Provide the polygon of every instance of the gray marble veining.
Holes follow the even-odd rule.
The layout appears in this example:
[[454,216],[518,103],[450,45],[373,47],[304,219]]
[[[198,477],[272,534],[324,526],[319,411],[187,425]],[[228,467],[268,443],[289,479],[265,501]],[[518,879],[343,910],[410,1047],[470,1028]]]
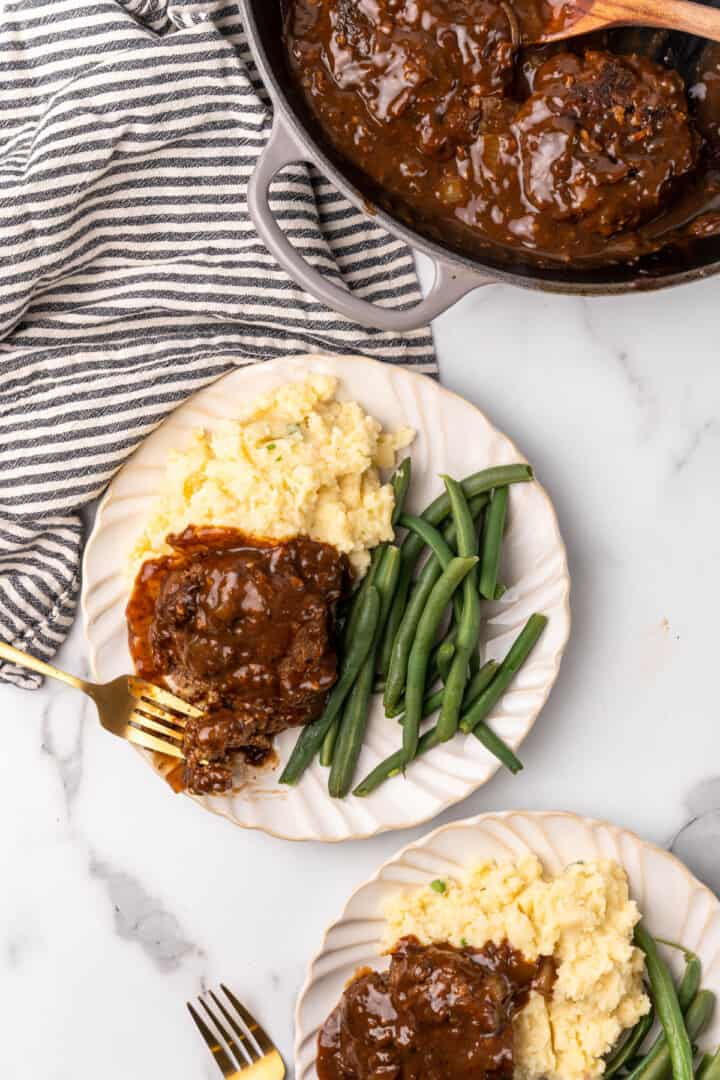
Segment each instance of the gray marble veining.
[[199,951],[186,938],[175,915],[164,909],[161,903],[149,895],[141,883],[126,872],[114,869],[98,857],[92,856],[90,862],[90,873],[104,884],[113,911],[116,931],[121,938],[137,943],[162,973],[176,970],[187,956]]

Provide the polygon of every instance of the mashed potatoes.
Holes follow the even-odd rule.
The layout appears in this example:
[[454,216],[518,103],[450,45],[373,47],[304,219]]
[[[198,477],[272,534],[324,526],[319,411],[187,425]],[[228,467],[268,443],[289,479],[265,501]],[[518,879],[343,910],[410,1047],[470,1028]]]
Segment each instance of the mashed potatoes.
[[622,1032],[650,1010],[650,1002],[643,990],[644,956],[632,943],[634,928],[640,917],[636,904],[630,900],[626,875],[618,864],[608,861],[573,863],[555,878],[545,879],[539,859],[531,855],[516,863],[484,863],[474,867],[462,879],[403,893],[388,907],[385,946],[389,949],[402,936],[413,934],[424,944],[439,941],[477,946],[506,939],[530,961],[542,956],[554,956],[558,975],[550,1001],[534,992],[515,1020],[515,1076],[520,1080],[576,1080],[599,1077],[604,1069],[603,1056],[616,1044]]
[[315,374],[302,382],[286,384],[238,409],[237,420],[221,422],[211,430],[196,430],[187,448],[169,454],[163,491],[131,556],[129,571],[134,576],[143,561],[169,552],[165,537],[189,526],[213,525],[238,528],[253,536],[276,539],[304,535],[333,545],[348,556],[357,574],[368,568],[368,549],[393,537],[391,518],[394,505],[392,486],[382,483],[378,470],[393,468],[397,451],[409,445],[415,434],[409,427],[390,434],[356,402],[336,400],[337,378]]

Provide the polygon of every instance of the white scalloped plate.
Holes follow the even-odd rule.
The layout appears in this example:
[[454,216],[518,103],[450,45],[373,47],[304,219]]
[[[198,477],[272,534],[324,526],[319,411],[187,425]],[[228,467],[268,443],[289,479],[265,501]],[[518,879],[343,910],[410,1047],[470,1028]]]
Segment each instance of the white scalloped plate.
[[[720,901],[671,854],[614,825],[559,812],[509,812],[487,814],[441,827],[400,851],[352,894],[341,915],[326,931],[320,951],[311,963],[296,1009],[295,1080],[316,1080],[316,1044],[319,1029],[339,999],[345,985],[358,968],[388,966],[380,958],[384,904],[401,889],[456,875],[462,867],[485,859],[514,860],[529,853],[536,853],[549,873],[556,874],[572,861],[608,858],[621,863],[628,875],[631,891],[653,935],[682,944],[698,953],[703,965],[703,986],[714,991],[720,1000]],[[701,1050],[717,1046],[720,1041],[720,1007],[700,1042]],[[681,963],[668,954],[671,963]]]
[[[413,447],[412,509],[419,510],[442,490],[439,473],[462,476],[482,468],[525,460],[518,450],[475,407],[426,378],[399,367],[362,358],[308,356],[270,361],[236,370],[196,394],[149,436],[112,482],[102,502],[85,554],[82,607],[92,669],[100,681],[131,670],[124,610],[129,596],[125,562],[161,487],[168,450],[185,445],[191,430],[234,415],[237,403],[316,371],[339,376],[341,395],[357,400],[388,428],[409,424],[419,433]],[[197,798],[202,805],[239,825],[293,840],[339,841],[412,826],[427,820],[472,793],[495,773],[498,763],[471,735],[453,740],[412,767],[407,777],[390,780],[367,799],[331,800],[327,793],[327,772],[316,763],[295,789],[277,784],[277,772],[262,772],[229,795]],[[490,719],[495,730],[516,749],[530,730],[553,685],[570,630],[569,581],[565,550],[551,502],[538,482],[513,486],[504,554],[503,579],[511,586],[500,603],[488,607],[483,629],[485,657],[500,659],[531,612],[539,611],[549,615],[549,624],[532,656]],[[398,746],[398,726],[384,717],[379,697],[375,702],[358,771],[358,780]],[[275,742],[280,761],[285,761],[298,733],[285,731]]]

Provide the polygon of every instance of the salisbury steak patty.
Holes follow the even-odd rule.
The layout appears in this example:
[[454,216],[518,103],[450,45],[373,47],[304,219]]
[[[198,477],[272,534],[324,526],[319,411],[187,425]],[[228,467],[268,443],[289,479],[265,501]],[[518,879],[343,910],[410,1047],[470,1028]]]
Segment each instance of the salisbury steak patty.
[[336,656],[334,644],[334,604],[343,595],[349,580],[347,560],[331,546],[302,537],[279,543],[254,540],[234,529],[192,528],[167,539],[174,553],[145,563],[139,573],[127,612],[131,653],[139,676],[172,687],[177,693],[206,710],[205,716],[187,724],[185,785],[196,791],[224,791],[232,784],[232,753],[241,750],[253,761],[269,751],[274,733],[309,722],[321,713],[327,692],[336,680]]
[[535,74],[532,94],[514,118],[513,129],[521,162],[521,180],[525,198],[551,221],[580,221],[585,229],[605,236],[635,227],[657,214],[664,206],[676,180],[694,167],[698,141],[690,126],[686,96],[680,75],[640,57],[621,57],[593,50],[583,56],[562,52],[543,63]]
[[512,1080],[514,1057],[513,1016],[526,1002],[532,989],[549,996],[556,977],[553,961],[542,958],[531,964],[507,944],[488,944],[481,949],[464,947],[459,949],[447,943],[424,945],[411,936],[396,943],[388,972],[361,971],[345,990],[340,1002],[325,1023],[319,1035],[317,1070],[320,1080],[438,1080]]
[[[456,147],[472,141],[485,96],[502,93],[513,76],[513,29],[501,0],[297,0],[292,6],[288,21],[291,61],[307,95],[319,113],[330,136],[375,175],[391,178],[399,166],[408,177],[416,167],[422,171],[423,158],[445,159],[453,156]],[[397,156],[390,148],[396,145],[401,152]]]

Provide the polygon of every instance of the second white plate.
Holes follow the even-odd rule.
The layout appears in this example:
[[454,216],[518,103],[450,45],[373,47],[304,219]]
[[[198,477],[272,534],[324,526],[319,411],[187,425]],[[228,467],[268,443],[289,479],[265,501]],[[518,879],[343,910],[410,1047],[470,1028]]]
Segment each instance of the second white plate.
[[[631,892],[652,934],[681,944],[699,954],[703,967],[702,985],[720,997],[720,902],[674,856],[613,825],[565,813],[510,812],[484,815],[443,826],[400,851],[350,897],[340,917],[328,929],[299,998],[296,1013],[295,1080],[318,1080],[315,1066],[318,1031],[342,994],[343,988],[359,968],[387,966],[387,958],[380,957],[385,905],[400,890],[455,876],[462,868],[484,860],[515,861],[531,852],[538,856],[549,874],[556,874],[576,860],[611,859],[621,864],[627,872]],[[702,1050],[716,1047],[720,1041],[720,1007],[700,1041]],[[683,967],[677,956],[669,955],[670,963]]]
[[[172,414],[143,444],[112,482],[100,506],[85,555],[82,607],[93,672],[102,681],[132,670],[125,617],[129,591],[125,563],[161,488],[168,450],[184,446],[192,430],[235,416],[238,404],[315,371],[339,377],[341,396],[357,400],[388,429],[406,424],[415,428],[411,509],[418,511],[442,490],[441,472],[460,477],[483,468],[526,460],[509,439],[494,428],[478,409],[430,379],[392,365],[354,357],[305,356],[276,360],[236,370],[200,392]],[[340,841],[418,825],[471,794],[494,774],[499,764],[473,736],[466,736],[439,747],[401,776],[386,783],[367,799],[332,800],[327,793],[327,772],[316,762],[295,789],[277,784],[277,772],[263,772],[228,795],[198,798],[202,805],[239,825],[294,840]],[[568,571],[565,550],[552,504],[538,482],[513,487],[503,558],[503,579],[510,587],[500,603],[487,606],[483,626],[484,658],[502,658],[529,615],[535,611],[548,615],[549,624],[536,649],[490,718],[493,728],[516,750],[530,730],[555,681],[570,628]],[[384,717],[381,701],[376,698],[358,770],[358,780],[399,745],[399,726]],[[285,732],[275,741],[281,763],[286,760],[298,732]]]

